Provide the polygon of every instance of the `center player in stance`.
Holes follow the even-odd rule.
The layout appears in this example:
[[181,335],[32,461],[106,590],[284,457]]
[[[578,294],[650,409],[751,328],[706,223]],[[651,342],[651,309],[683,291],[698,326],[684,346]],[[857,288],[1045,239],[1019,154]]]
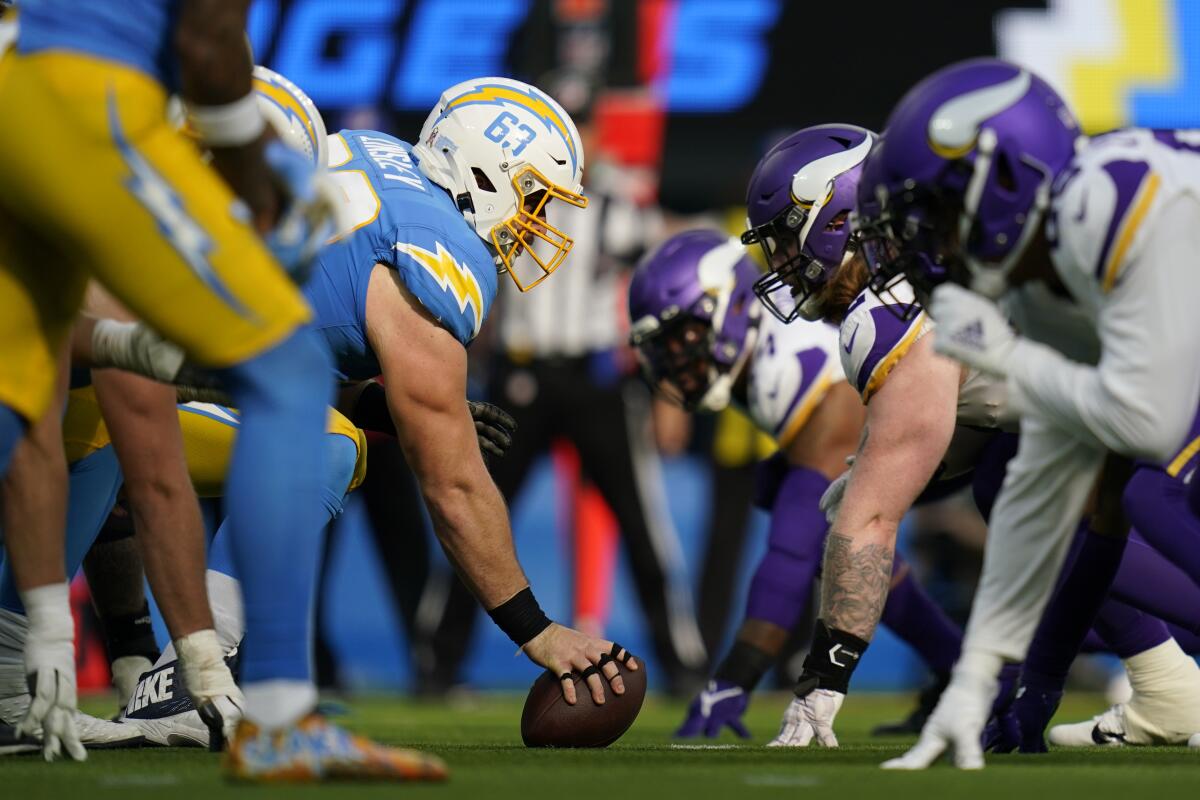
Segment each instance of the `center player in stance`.
[[[780,452],[760,466],[758,504],[771,513],[768,549],[752,579],[744,619],[734,644],[705,690],[698,695],[676,735],[716,737],[726,725],[741,737],[750,736],[741,719],[755,685],[774,664],[812,597],[828,524],[819,504],[830,483],[841,475],[861,436],[864,411],[857,392],[847,383],[837,356],[837,328],[819,321],[790,325],[762,314],[753,290],[760,273],[739,243],[713,231],[699,230],[676,235],[649,254],[635,272],[630,287],[631,343],[637,348],[650,384],[691,411],[713,414],[733,403],[745,408],[756,425],[779,443]],[[937,678],[930,702],[907,729],[915,732],[926,716],[958,653],[961,635],[956,626],[925,596],[903,559],[897,559],[884,622],[921,655]],[[783,152],[793,171],[810,176],[822,170],[825,157],[846,153],[834,136],[848,136],[867,143],[871,135],[861,129],[830,126],[791,136]],[[813,240],[847,238],[843,212],[853,203],[853,183],[846,180],[823,210]]]
[[[982,59],[944,67],[910,90],[890,116],[876,175],[860,196],[878,207],[863,223],[883,247],[876,261],[883,281],[902,272],[932,296],[930,312],[939,322],[938,350],[1003,381],[1021,415],[1021,440],[993,515],[983,575],[954,680],[912,751],[884,766],[923,769],[949,748],[961,768],[982,768],[979,737],[1002,663],[1023,658],[1064,557],[1071,530],[1100,477],[1099,508],[1120,496],[1122,456],[1165,465],[1182,447],[1200,397],[1200,318],[1194,312],[1200,277],[1192,262],[1200,240],[1200,162],[1191,132],[1129,129],[1084,139],[1069,109],[1044,80],[1004,61]],[[1196,579],[1200,577],[1195,521],[1185,520],[1159,546]],[[1081,329],[1055,329],[1055,318],[1037,311],[1032,299],[1037,288],[1080,310],[1088,324]],[[994,301],[1007,294],[1025,335],[1018,336]],[[1080,359],[1080,346],[1098,341],[1098,359]],[[1111,512],[1103,515],[1119,537],[1127,523]],[[854,553],[878,546],[866,537],[855,537]],[[1113,573],[1096,570],[1100,596]],[[1118,718],[1108,720],[1108,734],[1125,735]],[[868,609],[872,601],[855,592]]]
[[[329,177],[343,193],[342,228],[335,241],[322,251],[305,291],[316,317],[314,324],[332,348],[339,379],[366,380],[381,374],[400,445],[419,482],[437,534],[452,563],[498,625],[534,661],[562,677],[563,694],[570,704],[577,700],[571,673],[584,674],[594,703],[604,703],[603,675],[618,694],[624,690],[614,660],[639,668],[621,647],[551,622],[541,610],[516,559],[507,512],[480,454],[474,422],[466,404],[467,346],[478,333],[496,293],[498,268],[526,291],[550,275],[565,260],[573,241],[545,221],[545,205],[555,200],[585,207],[580,184],[584,155],[576,127],[558,104],[533,86],[502,78],[480,78],[448,88],[428,117],[415,146],[378,131],[344,130],[328,138]],[[123,356],[118,365],[167,381],[176,380],[181,358],[140,324],[123,329],[121,347],[105,346],[99,357]],[[254,750],[230,750],[238,769],[271,771],[270,765],[257,763]]]

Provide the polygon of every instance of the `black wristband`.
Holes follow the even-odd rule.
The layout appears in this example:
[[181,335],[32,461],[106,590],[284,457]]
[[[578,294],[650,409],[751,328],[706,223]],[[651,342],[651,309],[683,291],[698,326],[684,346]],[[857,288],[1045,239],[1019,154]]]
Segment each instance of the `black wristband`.
[[753,691],[757,684],[775,663],[776,657],[749,643],[739,640],[734,643],[729,653],[721,663],[714,674],[714,679],[728,681],[748,692]]
[[795,689],[796,696],[804,696],[818,687],[846,694],[852,673],[870,643],[841,630],[828,628],[822,620],[818,620],[811,649],[805,660],[803,670]]
[[534,596],[530,587],[526,587],[508,600],[488,612],[495,624],[515,643],[521,647],[537,636],[550,625],[551,621],[540,607]]

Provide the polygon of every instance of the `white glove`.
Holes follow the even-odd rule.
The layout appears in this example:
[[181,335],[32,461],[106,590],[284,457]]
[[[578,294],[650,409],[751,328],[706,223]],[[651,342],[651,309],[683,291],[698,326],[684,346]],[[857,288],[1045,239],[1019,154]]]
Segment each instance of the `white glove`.
[[31,704],[25,716],[16,726],[16,733],[42,737],[43,756],[48,762],[61,755],[80,761],[86,760],[87,754],[80,740],[75,724],[77,703],[74,642],[74,624],[69,605],[69,589],[66,583],[43,586],[20,593],[30,622],[24,650],[25,669],[31,692]]
[[245,698],[235,683],[224,658],[224,652],[213,629],[205,629],[177,639],[174,643],[184,684],[201,718],[210,729],[210,750],[221,750],[225,739],[230,737],[244,713]]
[[1001,310],[990,300],[961,286],[954,284],[942,284],[934,290],[928,309],[930,315],[936,323],[934,347],[937,352],[983,372],[1003,378],[1007,376],[1019,339]]
[[952,680],[923,728],[918,742],[903,756],[884,762],[882,768],[892,770],[918,770],[927,768],[948,750],[952,751],[954,764],[958,769],[977,770],[985,766],[981,739],[998,687],[997,675],[1001,663],[999,658],[988,655],[975,654],[970,656],[965,655],[955,667]]
[[141,322],[124,322],[108,319],[101,319],[96,322],[92,333],[93,367],[115,367],[165,383],[174,383],[185,361],[185,355],[181,348],[165,340],[156,332]]
[[768,747],[806,747],[814,737],[821,746],[832,748],[838,747],[838,742],[833,730],[833,722],[845,698],[845,694],[825,689],[815,689],[803,697],[793,698],[784,716],[780,731],[776,738],[769,743]]
[[855,462],[855,455],[852,454],[845,459],[848,469],[832,481],[823,494],[819,501],[819,508],[824,514],[828,523],[832,524],[836,518],[850,477],[851,469]]

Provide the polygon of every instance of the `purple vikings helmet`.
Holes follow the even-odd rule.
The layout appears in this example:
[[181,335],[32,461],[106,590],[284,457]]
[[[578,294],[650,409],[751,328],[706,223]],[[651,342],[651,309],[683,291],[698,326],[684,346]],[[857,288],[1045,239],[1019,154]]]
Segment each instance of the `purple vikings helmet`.
[[876,138],[870,131],[851,125],[821,125],[800,130],[781,141],[764,156],[754,171],[747,190],[747,212],[749,229],[741,237],[743,244],[761,244],[770,270],[755,286],[755,294],[776,317],[787,323],[799,317],[812,321],[822,318],[823,312],[817,297],[833,273],[840,267],[847,252],[858,248],[848,220],[853,209],[862,165]]
[[720,411],[729,404],[733,387],[752,352],[757,333],[758,305],[754,298],[753,284],[760,273],[738,242],[712,230],[693,230],[673,236],[645,257],[634,273],[629,287],[630,342],[637,351],[649,383],[691,411]]
[[885,142],[869,157],[859,189],[856,228],[861,237],[876,291],[903,274],[921,296],[948,279],[995,299],[1007,289],[1007,277],[1041,224],[1053,181],[1072,159],[1081,130],[1068,107],[1049,85],[1028,70],[995,58],[968,60],[939,70],[913,87],[893,110],[884,132]]

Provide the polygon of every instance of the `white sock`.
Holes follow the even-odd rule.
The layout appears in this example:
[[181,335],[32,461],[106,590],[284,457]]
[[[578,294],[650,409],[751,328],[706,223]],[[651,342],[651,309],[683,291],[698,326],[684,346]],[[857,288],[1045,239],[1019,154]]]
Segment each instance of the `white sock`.
[[1192,658],[1186,655],[1173,638],[1162,644],[1124,660],[1134,695],[1126,706],[1126,717],[1131,743],[1184,743],[1192,733],[1200,732],[1200,669]]
[[243,691],[246,701],[246,718],[265,729],[277,729],[294,723],[315,709],[318,697],[315,685],[308,681],[279,679],[244,684]]
[[218,640],[225,653],[241,642],[245,627],[243,605],[239,582],[229,575],[209,569],[206,573],[206,585],[209,602],[214,621],[214,626]]

